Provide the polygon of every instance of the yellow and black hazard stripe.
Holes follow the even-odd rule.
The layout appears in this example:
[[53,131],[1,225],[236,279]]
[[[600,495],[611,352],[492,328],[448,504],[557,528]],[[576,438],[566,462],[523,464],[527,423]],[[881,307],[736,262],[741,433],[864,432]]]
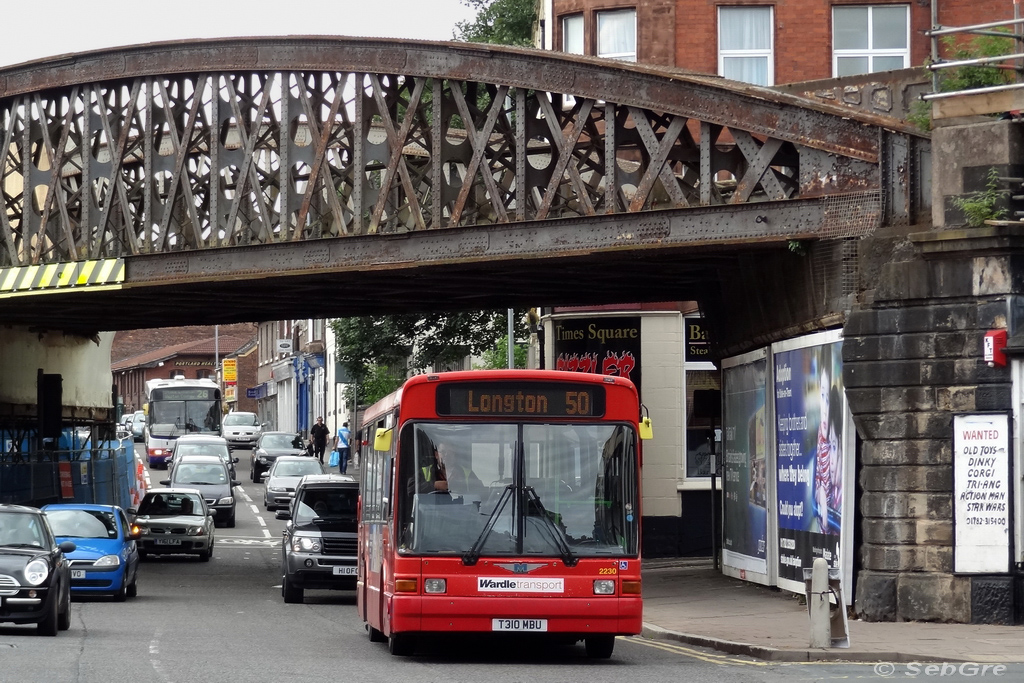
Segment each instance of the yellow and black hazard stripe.
[[0,269],[0,298],[23,295],[62,291],[78,288],[94,290],[99,287],[106,288],[118,288],[125,280],[125,264],[123,258],[71,262],[13,267]]

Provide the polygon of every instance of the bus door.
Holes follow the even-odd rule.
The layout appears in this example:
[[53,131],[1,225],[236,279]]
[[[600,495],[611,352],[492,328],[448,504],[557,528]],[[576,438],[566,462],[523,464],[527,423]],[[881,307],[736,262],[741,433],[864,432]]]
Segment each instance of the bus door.
[[388,451],[378,451],[373,446],[373,434],[378,426],[388,429],[392,427],[394,420],[391,414],[374,426],[370,426],[368,434],[370,443],[362,460],[363,471],[362,530],[360,541],[363,561],[361,569],[365,577],[362,588],[361,609],[362,616],[370,625],[380,629],[384,622],[385,605],[384,588],[387,577],[387,561],[390,548],[387,519],[391,509],[391,476],[392,456],[397,438],[392,430],[391,446]]

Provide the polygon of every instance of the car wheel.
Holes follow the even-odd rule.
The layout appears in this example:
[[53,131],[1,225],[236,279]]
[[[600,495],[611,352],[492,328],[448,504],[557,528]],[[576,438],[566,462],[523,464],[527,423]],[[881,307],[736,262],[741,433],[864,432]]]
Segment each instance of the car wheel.
[[592,636],[585,638],[585,646],[587,657],[594,659],[608,659],[612,655],[615,643],[615,636],[608,634]]
[[134,576],[132,581],[127,587],[126,592],[127,596],[132,598],[137,597],[138,591],[137,583],[138,579],[136,570],[136,575]]
[[229,528],[234,528],[236,524],[236,520],[234,511],[231,515],[227,520],[226,525]]
[[208,550],[198,554],[199,560],[203,562],[209,562],[213,554]]
[[58,632],[58,624],[60,608],[59,605],[60,599],[58,594],[52,601],[44,617],[37,625],[37,634],[47,636],[56,636]]
[[253,466],[251,470],[251,479],[253,483],[259,483],[261,471],[257,467]]
[[123,576],[121,585],[119,589],[113,594],[114,601],[119,602],[124,602],[127,597],[127,571]]
[[58,616],[58,630],[64,631],[70,629],[71,623],[71,613],[70,604],[71,600],[70,595],[70,589],[69,587],[66,596],[65,594],[64,606],[63,610],[61,610]]
[[282,585],[282,593],[284,602],[290,604],[303,603],[304,595],[304,591],[302,587],[297,586],[285,578]]
[[410,656],[414,653],[415,645],[415,636],[410,633],[393,633],[388,640],[389,651],[394,656]]
[[378,643],[382,643],[388,641],[381,631],[368,624],[367,623],[367,628],[370,642]]

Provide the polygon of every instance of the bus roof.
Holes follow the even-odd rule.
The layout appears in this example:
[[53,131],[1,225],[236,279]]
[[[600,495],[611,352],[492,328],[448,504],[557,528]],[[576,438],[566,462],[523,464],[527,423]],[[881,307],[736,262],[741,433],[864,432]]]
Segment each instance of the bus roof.
[[174,378],[163,378],[151,379],[146,381],[146,391],[148,396],[153,389],[179,386],[198,387],[212,388],[219,389],[219,385],[209,378],[193,379],[185,379],[182,375]]

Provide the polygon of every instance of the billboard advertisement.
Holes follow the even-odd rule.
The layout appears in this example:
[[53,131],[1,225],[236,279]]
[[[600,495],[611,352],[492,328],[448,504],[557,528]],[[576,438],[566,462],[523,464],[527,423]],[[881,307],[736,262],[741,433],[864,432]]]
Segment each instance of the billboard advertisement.
[[631,380],[641,395],[641,378],[640,337],[641,317],[609,317],[554,319],[553,343],[555,358],[555,369],[559,370],[621,376]]
[[803,592],[803,569],[811,567],[815,558],[824,557],[832,568],[843,569],[845,593],[849,593],[850,558],[843,555],[850,542],[842,542],[850,530],[844,526],[844,511],[848,508],[846,490],[852,490],[852,456],[846,452],[847,412],[842,375],[842,341],[838,332],[821,334],[776,345],[772,357],[776,453],[778,568],[779,586]]
[[[723,486],[723,565],[740,571],[739,577],[768,583],[768,485],[770,406],[766,404],[766,382],[767,360],[762,351],[753,359],[731,359],[723,364],[724,438]],[[746,576],[747,571],[761,576]]]

